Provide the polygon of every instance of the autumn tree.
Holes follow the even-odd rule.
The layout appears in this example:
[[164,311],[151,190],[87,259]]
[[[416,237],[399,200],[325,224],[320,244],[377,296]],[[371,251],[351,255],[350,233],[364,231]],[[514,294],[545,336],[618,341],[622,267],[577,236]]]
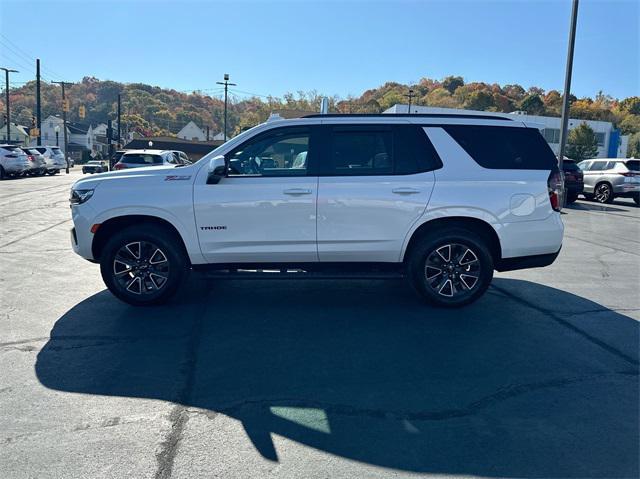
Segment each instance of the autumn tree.
[[525,111],[529,114],[534,115],[540,115],[544,114],[544,103],[540,96],[536,93],[527,96],[520,102],[519,107],[520,110]]
[[566,155],[578,162],[586,159],[595,157],[598,152],[598,145],[596,135],[592,128],[588,126],[586,122],[583,122],[577,127],[570,131],[568,135],[567,142]]
[[448,76],[443,79],[442,83],[442,87],[446,90],[451,94],[453,94],[457,88],[464,85],[464,81],[462,77],[458,76]]

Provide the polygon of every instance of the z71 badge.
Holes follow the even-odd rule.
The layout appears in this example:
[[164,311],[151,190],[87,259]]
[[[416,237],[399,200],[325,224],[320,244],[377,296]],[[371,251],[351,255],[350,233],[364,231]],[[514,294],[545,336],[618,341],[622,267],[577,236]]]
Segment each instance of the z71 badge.
[[174,181],[189,180],[191,177],[191,175],[168,175],[165,177],[165,181]]

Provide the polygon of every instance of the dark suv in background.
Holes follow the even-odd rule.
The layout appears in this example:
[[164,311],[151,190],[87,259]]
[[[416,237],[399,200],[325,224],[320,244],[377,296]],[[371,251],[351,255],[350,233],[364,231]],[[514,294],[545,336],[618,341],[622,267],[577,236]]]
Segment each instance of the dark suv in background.
[[575,202],[579,195],[583,193],[584,185],[584,180],[583,173],[577,165],[575,161],[565,157],[563,161],[563,166],[564,180],[566,204],[571,204]]

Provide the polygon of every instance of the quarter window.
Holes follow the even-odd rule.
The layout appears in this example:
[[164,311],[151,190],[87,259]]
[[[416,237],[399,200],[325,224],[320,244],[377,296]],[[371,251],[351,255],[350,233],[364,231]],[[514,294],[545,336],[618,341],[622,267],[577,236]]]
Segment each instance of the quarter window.
[[555,156],[547,143],[537,129],[533,128],[457,125],[450,125],[445,127],[446,132],[480,165],[485,168],[498,169],[511,169],[552,170],[557,168],[557,162]]
[[310,136],[309,129],[282,129],[259,136],[245,143],[228,155],[228,173],[230,177],[241,176],[306,176],[308,169]]

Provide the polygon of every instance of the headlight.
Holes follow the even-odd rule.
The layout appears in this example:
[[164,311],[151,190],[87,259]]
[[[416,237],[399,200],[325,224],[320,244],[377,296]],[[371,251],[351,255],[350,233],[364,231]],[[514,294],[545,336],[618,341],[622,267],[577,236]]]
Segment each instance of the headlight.
[[70,201],[71,205],[76,205],[84,203],[90,199],[94,193],[94,189],[76,189],[78,190],[71,189]]

